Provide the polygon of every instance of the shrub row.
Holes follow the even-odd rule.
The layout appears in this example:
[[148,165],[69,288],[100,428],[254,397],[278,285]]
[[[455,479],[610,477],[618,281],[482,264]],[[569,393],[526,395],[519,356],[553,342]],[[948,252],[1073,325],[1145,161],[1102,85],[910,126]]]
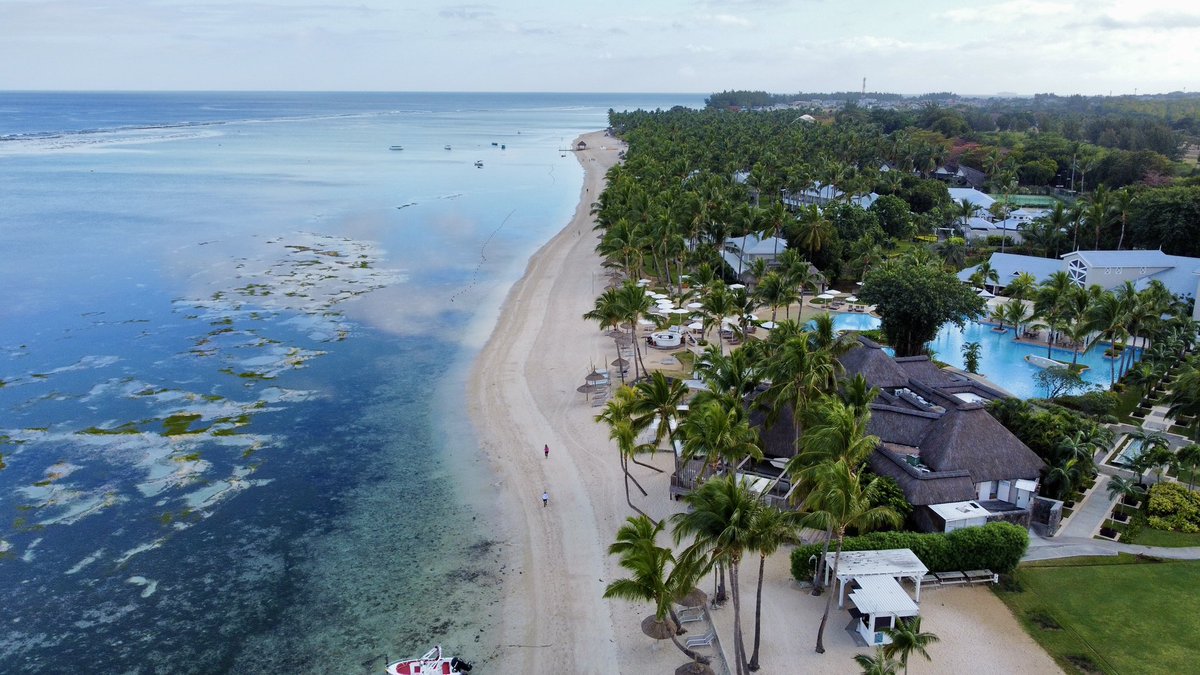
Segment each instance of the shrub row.
[[1148,507],[1148,525],[1154,529],[1171,530],[1190,533],[1200,532],[1200,496],[1190,491],[1179,483],[1158,483],[1150,487]]
[[[965,528],[948,533],[878,532],[852,537],[846,537],[843,543],[842,551],[883,550],[907,548],[912,550],[931,572],[941,572],[986,569],[1005,574],[1015,568],[1028,547],[1029,539],[1027,529],[1010,523],[995,522],[979,527]],[[793,577],[800,581],[810,581],[814,570],[810,560],[820,556],[824,544],[818,543],[798,547],[791,553],[791,568]],[[829,551],[836,550],[833,542]]]

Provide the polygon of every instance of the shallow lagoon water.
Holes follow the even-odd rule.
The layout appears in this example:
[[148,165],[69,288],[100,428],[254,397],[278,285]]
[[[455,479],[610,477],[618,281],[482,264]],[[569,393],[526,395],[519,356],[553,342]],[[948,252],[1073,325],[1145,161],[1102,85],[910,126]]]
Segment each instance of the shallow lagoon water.
[[460,405],[465,370],[506,287],[518,277],[529,254],[568,220],[578,198],[581,170],[565,145],[579,133],[603,127],[607,108],[699,105],[698,97],[560,95],[0,94],[0,189],[3,193],[0,345],[0,588],[6,599],[0,661],[20,672],[58,672],[85,662],[108,672],[369,672],[389,656],[421,652],[435,640],[472,658],[486,659],[488,614],[500,580],[486,524],[487,475]]

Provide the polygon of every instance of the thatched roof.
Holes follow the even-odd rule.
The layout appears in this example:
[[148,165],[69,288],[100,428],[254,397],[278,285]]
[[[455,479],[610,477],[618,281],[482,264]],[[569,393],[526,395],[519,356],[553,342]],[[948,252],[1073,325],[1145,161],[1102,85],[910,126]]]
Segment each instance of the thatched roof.
[[887,389],[906,386],[909,380],[908,374],[876,343],[860,336],[859,341],[863,347],[850,350],[839,358],[843,366],[847,377],[851,377],[860,373],[872,386]]
[[1042,460],[986,411],[980,403],[960,405],[957,409],[949,410],[934,423],[920,445],[922,461],[934,471],[961,469],[969,471],[973,482],[977,483],[997,480],[1020,479],[1036,480],[1045,464]]
[[968,471],[963,470],[938,472],[930,471],[923,472],[911,466],[896,451],[901,447],[884,444],[873,453],[869,459],[870,468],[878,475],[891,477],[897,481],[909,502],[916,506],[968,500],[974,499],[976,495],[971,477]]
[[935,388],[954,383],[950,375],[941,369],[926,356],[896,357],[895,362],[906,374],[909,378]]
[[938,413],[919,411],[904,407],[879,404],[871,405],[872,415],[867,429],[870,434],[878,436],[882,441],[915,447],[919,445],[933,423],[940,417]]

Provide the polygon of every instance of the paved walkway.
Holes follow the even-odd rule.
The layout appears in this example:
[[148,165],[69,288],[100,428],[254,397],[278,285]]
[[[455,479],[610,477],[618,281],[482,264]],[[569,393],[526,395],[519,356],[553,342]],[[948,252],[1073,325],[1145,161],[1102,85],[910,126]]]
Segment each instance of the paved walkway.
[[1200,560],[1200,547],[1155,547],[1125,544],[1106,540],[1077,537],[1062,537],[1046,538],[1031,534],[1029,548],[1023,561],[1055,559],[1082,556],[1114,556],[1120,553],[1139,554],[1158,558],[1184,560]]
[[1064,537],[1071,538],[1090,538],[1097,534],[1101,526],[1111,510],[1114,500],[1109,496],[1107,488],[1109,476],[1103,474],[1099,474],[1094,485],[1077,505],[1071,516],[1056,535],[1055,539]]

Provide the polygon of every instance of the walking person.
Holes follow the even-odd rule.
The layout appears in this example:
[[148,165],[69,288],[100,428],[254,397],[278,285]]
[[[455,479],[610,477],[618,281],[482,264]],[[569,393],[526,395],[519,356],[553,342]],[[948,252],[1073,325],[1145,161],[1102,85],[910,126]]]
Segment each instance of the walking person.
[[549,497],[548,492],[544,491],[542,495],[543,506],[546,507],[548,504]]
[[549,453],[549,449],[548,444],[546,444],[544,449],[544,453],[546,458],[548,459]]

